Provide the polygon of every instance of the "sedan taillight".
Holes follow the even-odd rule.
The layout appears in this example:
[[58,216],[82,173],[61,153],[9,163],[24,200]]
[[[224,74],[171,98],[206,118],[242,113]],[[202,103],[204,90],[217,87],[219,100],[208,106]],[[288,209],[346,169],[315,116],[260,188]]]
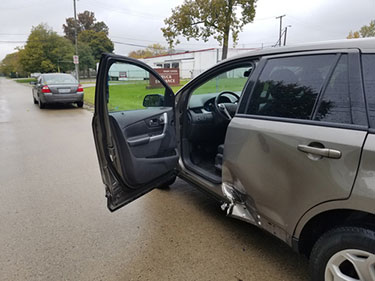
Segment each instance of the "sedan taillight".
[[77,92],[83,92],[83,88],[81,84],[80,85],[79,83]]
[[43,94],[44,93],[51,93],[51,92],[48,86],[46,85],[44,86],[43,86],[41,90]]

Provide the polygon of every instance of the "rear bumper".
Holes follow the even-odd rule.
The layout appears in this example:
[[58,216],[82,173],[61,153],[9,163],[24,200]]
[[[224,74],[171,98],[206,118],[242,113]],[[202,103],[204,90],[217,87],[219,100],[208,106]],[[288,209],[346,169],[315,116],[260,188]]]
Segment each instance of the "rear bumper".
[[83,97],[84,95],[83,93],[65,94],[59,94],[45,93],[40,95],[40,99],[41,99],[43,103],[64,103],[79,102],[83,101]]

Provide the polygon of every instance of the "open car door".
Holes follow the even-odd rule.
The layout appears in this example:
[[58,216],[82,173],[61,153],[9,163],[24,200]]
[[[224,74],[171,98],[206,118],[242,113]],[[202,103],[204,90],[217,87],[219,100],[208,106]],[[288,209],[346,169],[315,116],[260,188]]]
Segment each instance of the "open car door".
[[174,104],[174,95],[172,90],[156,71],[147,65],[137,60],[112,54],[103,54],[101,58],[96,82],[95,101],[95,110],[92,123],[94,138],[103,182],[105,186],[108,207],[110,211],[114,211],[122,207],[156,187],[164,184],[174,177],[178,159],[176,144]]

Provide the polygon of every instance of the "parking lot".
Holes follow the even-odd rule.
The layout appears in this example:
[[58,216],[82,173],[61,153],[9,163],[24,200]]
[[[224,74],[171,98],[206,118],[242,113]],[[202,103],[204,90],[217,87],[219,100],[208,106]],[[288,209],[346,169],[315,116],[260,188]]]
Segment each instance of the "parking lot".
[[246,223],[225,217],[217,203],[189,185],[179,180],[168,190],[155,190],[116,212],[111,214],[107,209],[91,129],[92,112],[72,106],[49,106],[42,111],[32,101],[31,88],[0,77],[0,253],[0,280],[23,280],[187,280],[308,280],[307,261],[277,239]]

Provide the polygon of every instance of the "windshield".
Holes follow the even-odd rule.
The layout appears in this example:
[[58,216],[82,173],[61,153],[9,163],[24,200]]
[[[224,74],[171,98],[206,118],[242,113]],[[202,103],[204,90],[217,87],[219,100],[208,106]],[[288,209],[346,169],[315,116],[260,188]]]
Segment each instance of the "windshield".
[[55,74],[51,75],[46,75],[45,74],[44,79],[47,84],[74,84],[78,83],[76,79],[72,76],[68,74]]

